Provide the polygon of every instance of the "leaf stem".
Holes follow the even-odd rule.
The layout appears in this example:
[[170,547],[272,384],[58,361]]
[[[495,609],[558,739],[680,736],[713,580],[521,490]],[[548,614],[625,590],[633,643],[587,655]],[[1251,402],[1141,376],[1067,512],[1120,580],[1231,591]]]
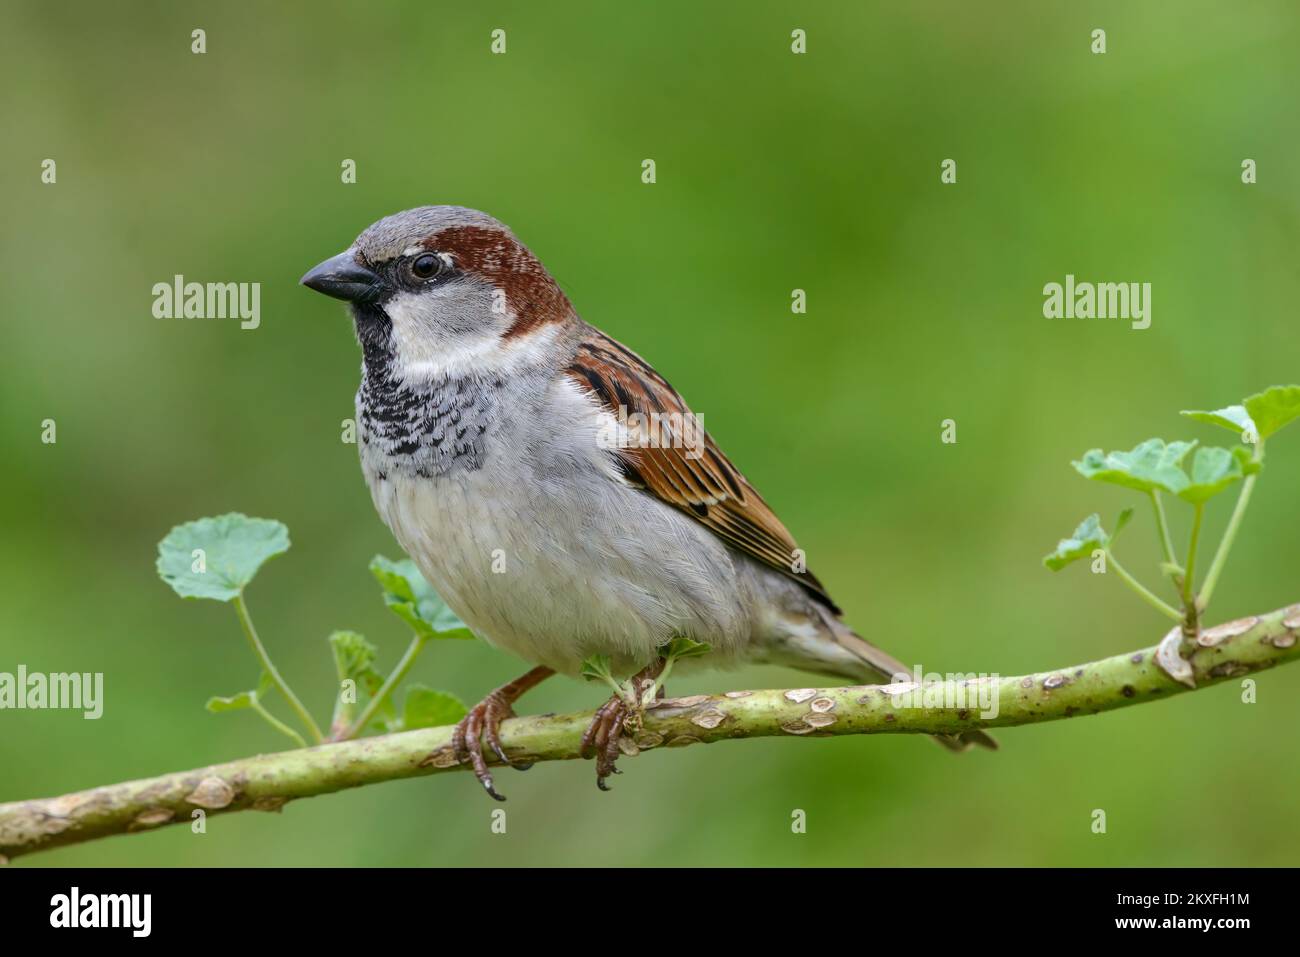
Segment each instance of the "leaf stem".
[[242,593],[233,598],[234,607],[245,635],[256,656],[273,683],[285,697],[287,701],[309,731],[315,743],[321,743],[324,737],[310,714],[280,674],[271,660],[265,648],[258,637],[248,612]]
[[336,661],[336,673],[338,677],[339,687],[331,719],[329,740],[340,740],[346,729],[351,725],[353,718],[353,710],[352,703],[345,702],[342,692],[344,682],[348,677],[338,665]]
[[273,716],[255,697],[250,706],[274,728],[295,741],[299,748],[303,748],[307,746],[305,741],[300,734],[283,722]]
[[1199,630],[1199,610],[1197,606],[1195,587],[1195,567],[1201,529],[1203,522],[1205,504],[1202,502],[1195,505],[1195,515],[1191,532],[1184,576],[1182,594],[1184,610],[1184,634],[1190,638],[1196,636]]
[[346,730],[341,737],[336,736],[333,740],[347,740],[362,733],[387,698],[406,676],[428,639],[421,635],[415,634],[402,657],[380,687],[367,703],[359,716]]
[[1249,503],[1258,473],[1246,477],[1233,512],[1215,553],[1197,599],[1198,604],[1202,611],[1208,606],[1220,575],[1223,569]]
[[655,678],[650,687],[644,694],[642,699],[643,705],[655,700],[660,690],[665,684],[671,672],[677,656],[668,655],[664,657],[664,665],[659,675]]
[[1169,531],[1166,516],[1158,490],[1153,488],[1149,492],[1154,509],[1157,527],[1160,535],[1166,561],[1171,565],[1176,564],[1172,541]]
[[1107,549],[1106,554],[1109,565],[1114,568],[1124,582],[1145,601],[1158,611],[1178,622],[1182,622],[1185,618],[1180,612],[1162,600],[1140,583],[1122,566],[1111,552]]

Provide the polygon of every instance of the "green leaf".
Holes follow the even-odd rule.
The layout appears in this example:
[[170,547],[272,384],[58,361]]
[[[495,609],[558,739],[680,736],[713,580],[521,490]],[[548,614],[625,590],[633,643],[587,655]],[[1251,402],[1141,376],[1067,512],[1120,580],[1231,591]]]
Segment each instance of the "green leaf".
[[1246,398],[1243,404],[1257,427],[1257,433],[1260,440],[1266,439],[1291,422],[1300,417],[1300,386],[1274,386],[1261,393]]
[[159,575],[181,597],[229,601],[239,596],[266,560],[286,551],[290,545],[287,528],[278,521],[249,518],[237,512],[221,516],[202,519],[177,526],[159,543],[156,567]]
[[[338,631],[331,634],[328,639],[332,650],[339,682],[351,679],[369,696],[374,697],[386,679],[373,667],[377,654],[376,646],[357,632],[350,631]],[[377,709],[369,724],[386,731],[399,730],[400,726],[395,706],[390,695]]]
[[1244,399],[1241,405],[1235,405],[1213,411],[1184,411],[1182,414],[1201,421],[1220,426],[1236,433],[1250,444],[1264,440],[1300,416],[1300,386],[1273,386],[1263,392]]
[[1145,441],[1129,452],[1115,451],[1104,453],[1099,449],[1089,450],[1081,460],[1073,463],[1076,470],[1087,478],[1119,485],[1144,492],[1160,489],[1178,495],[1189,483],[1181,467],[1182,461],[1195,446],[1195,442],[1174,442],[1167,444],[1159,438]]
[[350,631],[338,631],[331,634],[328,639],[331,646],[336,667],[336,672],[340,681],[351,679],[359,683],[367,671],[373,670],[372,666],[377,654],[377,647],[358,633]]
[[1096,549],[1106,547],[1110,540],[1100,525],[1099,515],[1094,513],[1083,520],[1075,530],[1071,537],[1060,541],[1055,551],[1044,557],[1043,562],[1045,566],[1054,571],[1058,571],[1077,560],[1090,557]]
[[602,654],[596,654],[582,660],[580,675],[589,680],[600,680],[610,683],[614,682],[609,656]]
[[1249,450],[1241,445],[1230,450],[1216,447],[1206,447],[1198,449],[1192,461],[1190,483],[1179,493],[1179,497],[1193,504],[1202,504],[1235,482],[1259,470],[1259,464],[1254,461]]
[[1235,433],[1245,441],[1250,436],[1258,436],[1258,428],[1248,411],[1240,404],[1213,411],[1183,410],[1180,414],[1200,421],[1219,426]]
[[[414,569],[414,563],[409,560],[395,562],[383,556],[376,555],[368,567],[387,595],[391,595],[404,601],[415,601],[414,592],[410,582],[408,572]],[[414,573],[418,575],[418,569]]]
[[417,684],[409,685],[404,703],[403,716],[403,726],[405,730],[430,727],[437,727],[456,724],[467,714],[467,708],[459,698],[447,692],[439,691]]
[[706,655],[712,649],[709,644],[682,637],[673,638],[660,652],[666,658],[676,660]]
[[1134,512],[1133,507],[1129,507],[1122,510],[1118,516],[1115,525],[1114,530],[1109,537],[1108,544],[1112,543],[1118,536],[1120,532],[1130,521]]
[[370,564],[370,570],[383,589],[385,602],[391,610],[405,621],[422,637],[442,639],[471,639],[475,636],[428,584],[411,560],[393,561],[377,555]]
[[221,713],[252,708],[257,701],[258,693],[254,691],[244,691],[228,697],[210,697],[205,706],[208,711],[214,713]]

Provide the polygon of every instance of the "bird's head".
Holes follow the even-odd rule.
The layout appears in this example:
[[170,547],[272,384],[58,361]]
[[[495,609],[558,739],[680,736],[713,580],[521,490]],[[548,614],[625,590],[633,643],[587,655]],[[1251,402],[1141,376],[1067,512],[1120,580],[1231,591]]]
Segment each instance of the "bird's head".
[[365,229],[348,249],[314,267],[300,280],[304,286],[350,303],[358,338],[368,358],[384,358],[405,378],[491,355],[515,340],[525,339],[574,317],[571,304],[539,260],[501,223],[485,213],[457,206],[426,206],[403,211],[381,219]]

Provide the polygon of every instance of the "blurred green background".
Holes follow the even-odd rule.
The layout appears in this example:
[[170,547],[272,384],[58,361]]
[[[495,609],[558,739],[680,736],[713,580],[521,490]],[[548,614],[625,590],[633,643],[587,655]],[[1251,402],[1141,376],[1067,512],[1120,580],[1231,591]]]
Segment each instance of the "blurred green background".
[[[904,659],[935,669],[1018,674],[1153,644],[1165,623],[1119,585],[1077,566],[1054,576],[1038,562],[1085,513],[1128,505],[1124,490],[1084,482],[1068,466],[1087,447],[1127,448],[1152,435],[1223,441],[1176,410],[1225,405],[1270,384],[1297,381],[1300,16],[1293,3],[1065,4],[503,4],[472,12],[457,4],[5,3],[0,39],[6,320],[0,359],[0,669],[104,671],[108,704],[98,723],[67,712],[0,712],[0,802],[237,758],[281,744],[254,716],[206,714],[204,699],[248,687],[257,674],[228,605],[180,601],[154,575],[155,544],[175,522],[234,509],[287,522],[294,548],[262,571],[247,600],[276,661],[323,718],[334,686],[325,635],[344,626],[367,634],[391,665],[408,639],[365,569],[371,555],[398,551],[372,506],[339,421],[351,415],[360,358],[343,308],[297,286],[297,277],[383,214],[428,202],[477,206],[508,222],[556,274],[581,314],[649,358],[681,391],[791,529],[854,626]],[[1001,731],[1002,753],[955,757],[912,737],[758,740],[627,759],[610,795],[596,791],[591,764],[553,764],[506,776],[508,834],[490,834],[490,803],[469,775],[388,784],[212,821],[205,836],[181,827],[36,855],[31,864],[612,865],[1062,865],[1295,864],[1300,667],[1261,676],[1257,704],[1243,705],[1236,684],[1104,716]],[[1211,617],[1217,621],[1298,601],[1300,434],[1278,437]],[[1070,272],[1083,280],[1152,282],[1153,325],[1044,319],[1041,288]],[[153,319],[151,286],[178,273],[191,280],[261,282],[262,325]],[[413,678],[472,700],[521,671],[519,663],[476,642],[430,646]],[[759,667],[674,681],[673,693],[809,683],[796,673]],[[556,679],[524,699],[529,712],[594,707],[598,689]],[[1119,553],[1157,585],[1149,515],[1141,511]],[[808,314],[790,314],[791,289],[808,290]],[[940,185],[939,163],[958,160],[958,184]],[[508,53],[490,55],[489,32],[507,30]],[[958,444],[939,443],[942,419],[958,421]],[[807,30],[808,54],[789,52],[793,28]],[[1094,27],[1107,29],[1108,53],[1089,52]],[[1258,185],[1240,183],[1245,157],[1258,161]],[[45,157],[57,159],[57,185],[39,182]],[[640,183],[642,159],[657,160],[658,183]],[[192,29],[207,30],[207,54],[190,53]],[[40,443],[44,418],[57,420],[58,444]],[[358,164],[356,185],[339,183],[344,158]],[[794,808],[808,812],[807,834],[790,833]],[[1090,832],[1096,808],[1108,812],[1108,834]],[[1216,538],[1228,499],[1211,508]]]

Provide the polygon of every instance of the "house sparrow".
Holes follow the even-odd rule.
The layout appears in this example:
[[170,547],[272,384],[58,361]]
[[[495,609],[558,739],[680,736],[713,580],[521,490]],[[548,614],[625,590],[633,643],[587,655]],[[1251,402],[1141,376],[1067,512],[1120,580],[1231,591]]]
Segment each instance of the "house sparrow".
[[[907,668],[851,631],[820,581],[803,567],[794,539],[748,481],[701,429],[678,393],[645,360],[581,319],[545,267],[507,227],[483,212],[455,206],[429,206],[397,213],[368,226],[349,248],[306,273],[301,284],[349,303],[364,360],[355,411],[362,470],[379,514],[434,589],[478,636],[538,667],[489,694],[458,726],[452,743],[458,761],[468,760],[486,791],[499,800],[482,745],[509,764],[497,730],[520,695],[555,672],[576,676],[588,655],[605,654],[618,674],[636,672],[633,687],[645,690],[662,667],[661,648],[675,636],[709,643],[707,663],[772,662],[866,684],[908,673]],[[595,756],[598,786],[614,771],[620,734],[634,707],[615,694],[597,713],[583,741],[584,756]],[[939,739],[954,751],[993,740],[976,731]]]

